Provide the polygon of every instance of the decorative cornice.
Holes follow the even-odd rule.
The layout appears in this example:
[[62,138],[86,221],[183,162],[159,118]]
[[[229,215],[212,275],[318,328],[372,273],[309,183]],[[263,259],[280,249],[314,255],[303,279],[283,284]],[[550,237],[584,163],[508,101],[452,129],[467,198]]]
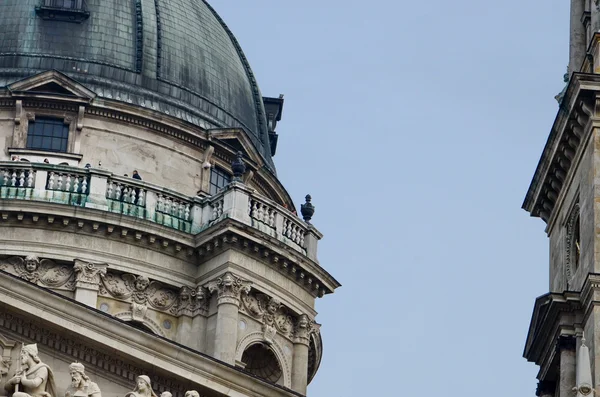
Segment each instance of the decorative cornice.
[[563,186],[569,184],[573,175],[573,169],[572,164],[576,164],[580,160],[586,138],[590,132],[590,120],[597,118],[598,101],[595,96],[595,92],[600,91],[600,75],[574,73],[571,79],[561,106],[523,204],[523,208],[534,216],[538,216],[548,223],[548,230],[550,230],[556,213],[555,206],[563,202],[565,194]]

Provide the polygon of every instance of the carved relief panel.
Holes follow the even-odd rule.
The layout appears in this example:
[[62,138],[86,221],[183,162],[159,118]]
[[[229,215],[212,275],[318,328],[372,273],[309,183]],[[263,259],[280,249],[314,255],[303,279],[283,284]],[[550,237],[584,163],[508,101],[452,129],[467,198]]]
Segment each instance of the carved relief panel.
[[39,259],[37,256],[31,255],[24,258],[16,256],[0,259],[0,269],[35,284],[51,289],[66,290],[73,291],[75,288],[75,273],[72,266],[58,263],[48,259]]
[[278,333],[287,338],[291,339],[293,335],[294,324],[293,319],[293,315],[279,300],[253,290],[251,292],[242,294],[242,304],[240,308],[241,312],[253,318],[262,323],[265,342],[272,343],[274,336]]
[[101,279],[99,295],[109,297],[130,303],[132,321],[144,322],[149,306],[157,311],[168,312],[178,301],[178,293],[167,286],[157,281],[151,281],[143,275],[123,274],[108,272]]

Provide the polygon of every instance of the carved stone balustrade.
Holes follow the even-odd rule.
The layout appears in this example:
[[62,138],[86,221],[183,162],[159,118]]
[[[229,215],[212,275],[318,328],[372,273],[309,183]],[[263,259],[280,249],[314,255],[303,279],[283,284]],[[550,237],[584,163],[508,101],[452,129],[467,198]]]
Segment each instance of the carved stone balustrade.
[[37,201],[88,208],[115,213],[165,226],[189,234],[195,235],[226,219],[232,219],[267,234],[317,263],[317,242],[323,237],[312,225],[303,221],[295,214],[271,200],[258,194],[252,189],[240,182],[232,182],[219,193],[209,198],[189,197],[157,185],[127,177],[117,176],[104,169],[90,169],[41,163],[0,162],[0,199]]

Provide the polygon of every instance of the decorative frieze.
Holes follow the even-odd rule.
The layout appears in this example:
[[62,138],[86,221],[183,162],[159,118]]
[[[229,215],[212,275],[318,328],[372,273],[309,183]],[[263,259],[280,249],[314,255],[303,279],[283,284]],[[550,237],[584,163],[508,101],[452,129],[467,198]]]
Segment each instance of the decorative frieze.
[[132,320],[137,321],[144,321],[148,306],[160,311],[167,312],[177,301],[177,293],[157,281],[150,281],[146,276],[140,275],[126,274],[120,275],[112,273],[106,273],[101,279],[100,295],[108,296],[131,303]]
[[73,267],[66,265],[57,263],[48,259],[40,259],[34,255],[30,255],[25,258],[15,256],[4,259],[0,259],[0,269],[9,273],[17,276],[29,282],[45,287],[50,288],[71,290],[75,290],[75,277]]
[[272,298],[266,295],[251,291],[252,292],[242,294],[242,302],[241,311],[259,321],[263,324],[263,328],[264,338],[267,343],[272,343],[274,335],[278,332],[287,338],[291,338],[293,333],[293,319],[288,309],[276,298]]

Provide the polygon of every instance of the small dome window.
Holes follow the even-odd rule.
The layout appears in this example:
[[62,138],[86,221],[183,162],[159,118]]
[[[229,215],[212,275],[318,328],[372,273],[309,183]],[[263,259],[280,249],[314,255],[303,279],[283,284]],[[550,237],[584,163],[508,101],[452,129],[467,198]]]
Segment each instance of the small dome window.
[[87,9],[86,0],[41,0],[41,4],[35,8],[38,16],[45,20],[54,20],[68,22],[80,23],[88,19],[90,14]]

